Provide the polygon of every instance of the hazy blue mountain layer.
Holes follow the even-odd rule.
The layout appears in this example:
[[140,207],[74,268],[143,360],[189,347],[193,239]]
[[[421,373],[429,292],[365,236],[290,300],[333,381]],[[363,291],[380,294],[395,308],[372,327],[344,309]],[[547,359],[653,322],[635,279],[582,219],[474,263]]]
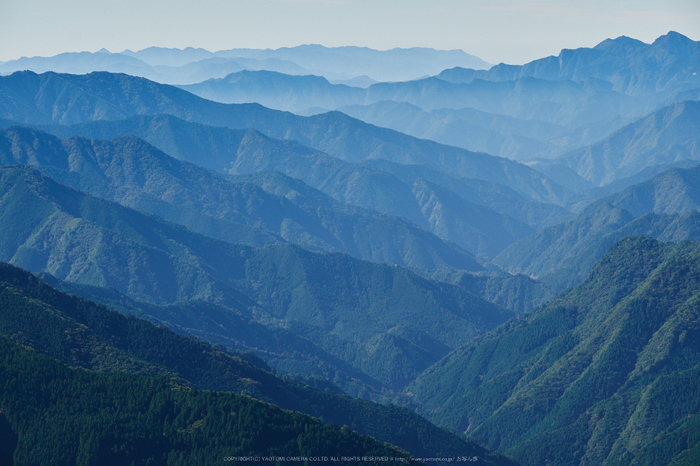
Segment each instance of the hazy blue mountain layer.
[[270,246],[258,249],[216,241],[124,207],[74,191],[27,167],[0,168],[0,182],[3,241],[0,245],[0,259],[37,272],[46,271],[60,279],[98,286],[115,288],[133,298],[160,304],[196,299],[232,307],[248,317],[264,323],[282,326],[317,345],[327,352],[388,386],[401,387],[445,352],[505,320],[512,314],[457,287],[425,280],[402,268],[360,261],[343,254],[314,254],[292,245]]
[[532,200],[525,197],[509,187],[501,184],[461,177],[452,176],[426,165],[403,165],[384,160],[374,159],[361,163],[363,167],[392,174],[404,181],[413,183],[417,180],[424,180],[447,189],[471,203],[485,207],[509,217],[516,219],[537,229],[543,226],[559,223],[572,215],[570,211],[560,206]]
[[[346,252],[358,258],[420,268],[450,267],[473,270],[482,268],[468,254],[401,219],[346,206],[300,183],[295,183],[295,197],[289,192],[271,194],[250,183],[235,182],[203,168],[172,158],[133,136],[109,141],[77,139],[60,140],[47,134],[26,128],[16,127],[0,132],[0,165],[30,164],[58,181],[87,193],[114,201],[182,225],[195,232],[225,241],[256,246],[288,242],[296,243],[313,250]],[[300,191],[309,191],[305,197]]]
[[[540,157],[549,157],[553,155],[550,141],[566,140],[565,147],[572,145],[577,146],[591,137],[589,130],[582,141],[577,138],[571,138],[571,129],[557,124],[530,119],[520,119],[505,115],[489,113],[469,108],[456,109],[446,108],[425,111],[414,105],[405,102],[382,101],[367,105],[351,105],[340,107],[337,110],[368,123],[392,129],[420,138],[479,152],[483,152],[515,160],[529,160]],[[566,151],[558,148],[561,153]]]
[[0,117],[33,124],[71,124],[96,120],[115,120],[138,114],[148,115],[165,113],[191,121],[236,129],[257,128],[272,137],[296,140],[304,144],[350,162],[356,162],[371,159],[383,159],[406,164],[426,164],[454,175],[504,184],[529,198],[541,201],[558,202],[565,196],[566,190],[548,179],[539,172],[512,161],[418,139],[390,130],[372,126],[338,112],[308,117],[303,117],[268,109],[254,104],[226,105],[204,100],[177,88],[123,75],[100,73],[78,76],[49,73],[38,75],[27,71],[0,78]]
[[700,243],[663,244],[648,238],[626,238],[613,247],[598,263],[584,283],[527,316],[513,320],[457,350],[424,373],[405,393],[422,414],[439,424],[467,432],[473,438],[528,465],[555,464],[605,465],[610,464],[695,464],[700,456],[700,355],[698,319],[700,288]]
[[657,93],[668,96],[678,92],[700,87],[700,43],[692,40],[678,33],[672,31],[649,44],[623,36],[615,39],[607,39],[592,48],[564,49],[559,55],[536,60],[521,66],[501,64],[486,70],[453,69],[442,72],[438,78],[456,83],[467,83],[479,79],[494,81],[508,81],[528,77],[550,80],[568,79],[630,95],[650,96]]
[[0,63],[0,73],[7,74],[17,71],[29,70],[40,73],[51,71],[63,73],[82,74],[98,71],[129,74],[168,84],[191,84],[224,77],[232,73],[244,70],[263,70],[296,75],[306,75],[313,74],[335,80],[351,80],[364,77],[365,81],[389,80],[394,81],[414,79],[423,76],[436,74],[445,69],[460,65],[481,70],[490,66],[478,58],[457,50],[443,51],[426,48],[398,49],[383,51],[354,47],[325,48],[321,46],[307,45],[273,50],[238,49],[213,52],[189,47],[185,49],[171,49],[152,47],[136,52],[126,50],[120,53],[111,53],[104,49],[97,52],[65,53],[50,57],[25,57]]
[[302,76],[296,76],[268,71],[240,71],[218,79],[212,79],[193,84],[178,86],[185,90],[206,99],[224,103],[257,103],[269,108],[294,112],[314,107],[321,107],[331,109],[364,101],[365,89],[339,84],[332,84],[324,77],[310,75]]
[[[67,127],[41,127],[64,137],[75,134],[96,138],[112,138],[132,134],[145,138],[169,153],[206,167],[233,174],[248,174],[263,171],[277,171],[301,180],[342,202],[389,215],[404,217],[424,229],[471,252],[488,258],[493,257],[514,241],[533,231],[526,223],[549,224],[569,213],[560,208],[528,200],[500,185],[466,180],[461,182],[422,167],[408,167],[385,163],[392,170],[412,171],[419,174],[404,180],[383,172],[383,164],[376,170],[345,162],[292,142],[270,139],[253,130],[244,131],[213,127],[186,122],[171,116],[161,115],[153,117],[140,116],[117,122],[93,122]],[[363,258],[413,266],[433,268],[445,265],[470,270],[480,268],[456,248],[418,230],[406,222],[342,206],[298,183],[285,189],[264,178],[272,177],[286,187],[292,182],[268,173],[246,179],[275,195],[287,198],[282,204],[294,203],[304,213],[284,212],[284,205],[273,208],[279,215],[263,212],[257,216],[248,213],[249,220],[227,218],[236,222],[264,228],[285,239],[315,249],[344,251]],[[204,221],[190,211],[181,212],[185,207],[168,207],[164,213],[161,204],[152,207],[152,203],[137,208],[152,212],[208,235],[227,240],[236,240],[233,236],[222,236],[216,233],[221,222]],[[222,209],[209,198],[209,207],[202,212],[221,218]],[[397,243],[396,253],[389,250],[384,242]],[[214,189],[213,197],[224,200],[219,190]],[[356,224],[351,233],[342,224]],[[364,221],[353,220],[347,215],[363,217]],[[372,228],[374,224],[378,234],[367,234]],[[430,175],[430,182],[423,179],[420,174]],[[508,190],[504,196],[490,194]],[[458,195],[449,190],[464,190]],[[252,209],[247,205],[237,211]],[[282,222],[284,215],[291,221]],[[244,238],[245,244],[254,240]],[[233,230],[231,234],[244,235]]]
[[659,96],[655,99],[637,99],[614,91],[587,86],[570,80],[546,80],[530,77],[509,81],[489,81],[480,79],[469,83],[453,83],[433,77],[409,81],[372,84],[365,89],[331,84],[323,78],[315,76],[293,76],[264,71],[241,71],[223,78],[180,87],[202,97],[223,103],[257,102],[272,108],[308,114],[315,108],[331,109],[351,105],[367,105],[387,101],[410,104],[426,111],[466,109],[505,115],[522,120],[533,119],[566,127],[570,130],[583,126],[619,124],[619,120],[626,121],[630,117],[647,113],[667,97]]
[[591,146],[574,151],[553,162],[565,165],[596,186],[604,185],[637,175],[656,166],[664,166],[700,160],[700,101],[687,101],[658,110],[642,119],[624,127],[605,139]]
[[161,65],[153,65],[124,53],[111,53],[103,49],[97,52],[64,53],[51,57],[25,57],[0,64],[0,73],[5,74],[27,70],[39,73],[50,71],[61,73],[82,74],[98,71],[121,73],[141,77],[168,84],[190,84],[217,78],[222,78],[230,74],[244,70],[266,70],[295,75],[308,75],[309,71],[291,62],[278,59],[224,58],[218,57],[205,58],[175,66]]
[[[337,167],[336,171],[342,171],[347,165],[301,145],[263,137],[258,132],[250,130],[246,131],[215,127],[184,121],[169,115],[135,116],[121,121],[96,121],[69,126],[47,125],[38,128],[64,138],[80,136],[96,139],[110,139],[132,135],[140,137],[170,155],[219,172],[246,173],[271,167],[274,161],[275,167],[343,201],[380,211],[404,216],[421,225],[420,215],[415,211],[396,211],[386,204],[382,207],[372,207],[383,205],[372,199],[393,198],[391,194],[374,194],[365,197],[350,186],[335,187],[332,166]],[[471,203],[482,205],[535,227],[554,222],[569,215],[568,210],[533,200],[502,184],[468,178],[457,179],[427,165],[403,165],[379,159],[372,159],[361,163],[364,167],[393,174],[405,181],[413,181],[420,178],[442,186],[457,193]],[[300,171],[297,166],[310,157],[314,160],[313,167],[305,166]],[[12,126],[18,123],[7,120],[0,122],[0,126]],[[325,177],[314,175],[314,171],[321,173],[329,173]],[[256,158],[261,160],[254,163],[248,161]],[[401,205],[399,201],[392,201],[394,205]],[[382,189],[380,184],[372,189]],[[290,160],[286,164],[279,160]]]

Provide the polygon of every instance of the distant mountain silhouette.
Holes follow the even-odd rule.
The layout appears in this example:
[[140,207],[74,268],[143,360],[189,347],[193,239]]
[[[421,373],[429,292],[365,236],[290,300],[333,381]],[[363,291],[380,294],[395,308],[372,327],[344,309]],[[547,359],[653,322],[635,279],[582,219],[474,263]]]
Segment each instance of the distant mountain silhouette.
[[390,130],[372,126],[338,112],[333,112],[312,117],[301,117],[289,113],[271,110],[255,104],[239,105],[224,105],[202,99],[180,89],[129,76],[105,73],[95,73],[81,76],[20,72],[0,79],[0,117],[33,124],[70,124],[98,120],[116,120],[139,114],[149,115],[165,113],[190,121],[238,129],[255,128],[272,137],[296,140],[304,144],[350,162],[372,159],[384,159],[400,163],[413,164],[425,163],[455,175],[504,184],[532,199],[559,202],[564,198],[566,190],[536,171],[518,163],[480,153],[476,153],[415,138]]
[[640,41],[623,36],[615,39],[607,39],[592,48],[565,49],[556,57],[552,56],[536,60],[521,66],[500,64],[487,70],[473,70],[456,68],[444,71],[437,76],[441,79],[457,83],[473,82],[476,78],[494,81],[507,81],[530,77],[548,80],[556,80],[565,79],[605,88],[628,95],[650,95],[658,93],[669,96],[677,92],[700,87],[700,42],[693,41],[678,33],[672,31],[658,38],[651,44],[646,44]]

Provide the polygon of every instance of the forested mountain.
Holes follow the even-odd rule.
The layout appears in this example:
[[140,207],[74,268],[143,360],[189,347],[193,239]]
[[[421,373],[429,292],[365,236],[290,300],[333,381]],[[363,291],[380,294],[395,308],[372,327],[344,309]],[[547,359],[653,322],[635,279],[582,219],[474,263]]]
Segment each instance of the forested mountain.
[[618,207],[626,209],[635,215],[648,212],[663,213],[669,214],[700,210],[700,164],[693,168],[685,169],[674,169],[668,170],[643,183],[628,188],[607,198],[606,201]]
[[[182,225],[195,232],[225,241],[256,246],[288,242],[296,243],[313,250],[345,252],[359,258],[421,268],[451,267],[470,270],[482,268],[468,254],[451,244],[446,243],[402,219],[343,205],[318,192],[306,194],[314,199],[307,202],[287,192],[271,194],[250,183],[234,182],[200,167],[172,158],[133,136],[110,141],[76,139],[62,140],[41,132],[24,128],[16,127],[0,132],[0,165],[30,164],[58,181],[90,194],[111,200]],[[306,190],[302,183],[296,183],[296,193]]]
[[[42,125],[38,128],[64,138],[80,136],[96,139],[110,139],[132,135],[138,136],[170,155],[216,171],[235,173],[247,173],[258,170],[271,169],[282,171],[343,201],[386,213],[401,215],[419,224],[421,215],[415,210],[393,210],[404,204],[393,191],[400,191],[394,180],[388,183],[388,191],[383,188],[386,183],[376,178],[381,174],[371,173],[375,178],[370,183],[359,183],[364,189],[357,189],[353,184],[341,183],[346,178],[339,173],[352,172],[351,178],[363,178],[367,172],[296,143],[268,138],[253,130],[242,131],[188,122],[169,115],[138,116],[116,121],[96,121],[69,126]],[[448,174],[426,164],[416,165],[399,164],[382,159],[369,159],[360,164],[368,169],[392,174],[406,182],[421,178],[451,190],[469,202],[484,206],[535,227],[570,215],[568,211],[560,207],[533,200],[528,195],[518,193],[517,186],[473,179],[474,172],[456,181],[453,171]],[[18,122],[0,121],[0,126],[13,126]]]
[[547,227],[532,235],[510,246],[494,259],[494,263],[510,271],[520,272],[539,277],[551,286],[561,289],[578,284],[583,280],[593,266],[615,242],[627,235],[646,235],[665,241],[700,240],[700,215],[698,211],[700,196],[700,167],[689,169],[673,169],[665,172],[644,183],[630,187],[621,192],[595,202],[571,220],[561,224]]
[[638,121],[624,127],[609,137],[593,145],[565,155],[554,163],[562,164],[576,172],[595,186],[604,185],[633,176],[658,166],[667,168],[675,164],[700,160],[700,101],[687,101],[661,109]]
[[[228,353],[205,343],[181,336],[133,317],[125,317],[88,301],[58,292],[26,272],[6,264],[0,264],[0,298],[3,304],[0,314],[0,333],[68,365],[81,367],[98,372],[121,372],[141,375],[176,377],[180,385],[193,385],[200,389],[243,393],[275,404],[285,409],[291,409],[316,416],[327,422],[343,425],[382,441],[398,444],[415,455],[426,456],[477,455],[498,464],[508,464],[505,460],[432,425],[407,409],[374,404],[279,378],[270,373],[264,363],[250,354]],[[378,423],[376,418],[384,419],[386,423]]]
[[557,223],[572,216],[570,211],[558,205],[536,201],[527,198],[508,186],[469,178],[454,176],[425,165],[407,165],[394,163],[384,160],[375,159],[362,162],[362,166],[394,175],[402,180],[413,183],[417,180],[424,180],[447,189],[471,203],[483,206],[508,217],[513,218],[536,228]]
[[341,254],[319,255],[291,245],[270,246],[258,249],[213,240],[121,206],[74,191],[27,167],[0,168],[0,204],[2,232],[1,259],[36,272],[45,271],[61,279],[90,285],[115,288],[133,298],[159,304],[197,299],[231,307],[249,318],[274,326],[282,326],[386,386],[400,387],[452,348],[504,321],[512,314],[453,285],[443,285],[423,279],[402,268],[360,261]]
[[[435,175],[436,170],[370,161],[362,165],[347,163],[293,142],[270,139],[253,130],[241,131],[189,123],[166,114],[152,117],[141,116],[116,122],[93,122],[68,127],[46,126],[42,128],[65,137],[76,134],[93,138],[113,138],[132,134],[144,138],[171,154],[212,169],[233,174],[249,174],[264,171],[277,171],[300,180],[342,202],[389,215],[403,217],[444,240],[455,243],[473,254],[493,257],[514,241],[531,233],[532,229],[525,223],[550,224],[568,214],[564,209],[528,200],[499,184],[469,180],[457,181],[446,175]],[[264,228],[285,239],[311,248],[347,252],[358,257],[403,265],[432,268],[446,266],[472,270],[481,268],[456,248],[418,230],[406,222],[343,206],[296,182],[292,191],[273,186],[272,194],[289,198],[282,201],[287,205],[296,204],[304,213],[295,213],[282,206],[276,207],[277,216],[265,211],[263,219],[248,211],[249,220],[228,218],[237,222]],[[210,236],[246,243],[253,241],[245,232],[231,231],[232,236],[222,237],[219,231],[221,211],[230,212],[215,203],[222,197],[219,181],[204,194],[194,195],[200,198],[213,194],[207,201],[218,212],[210,213],[211,207],[203,210],[215,220],[204,219],[179,205],[165,209],[160,205],[137,205],[130,199],[128,205],[152,212]],[[257,175],[246,180],[264,187],[274,185],[263,178],[275,175]],[[416,174],[400,180],[386,172],[400,170],[401,175],[411,171]],[[72,186],[103,196],[64,178],[59,178]],[[490,194],[505,191],[510,203]],[[343,224],[355,224],[352,239]],[[393,253],[384,243],[398,243]],[[14,156],[10,160],[22,162],[23,158]]]
[[558,202],[565,196],[566,190],[536,171],[516,162],[418,139],[390,130],[372,126],[338,112],[332,112],[311,117],[301,117],[288,113],[271,110],[254,104],[220,104],[199,98],[180,89],[129,76],[100,73],[78,76],[49,73],[38,75],[27,71],[0,78],[0,117],[30,124],[71,124],[96,120],[115,120],[139,114],[146,115],[165,113],[190,121],[238,129],[255,128],[271,137],[291,139],[349,162],[357,162],[369,159],[382,159],[405,164],[426,164],[454,175],[504,184],[529,198],[541,201]]
[[344,428],[322,424],[312,417],[284,410],[241,395],[193,390],[180,385],[165,377],[144,377],[122,374],[98,374],[62,365],[0,336],[0,374],[4,383],[0,397],[4,439],[3,460],[20,464],[74,464],[78,463],[131,464],[205,465],[231,457],[310,457],[320,450],[334,456],[385,456],[391,458],[391,464],[400,464],[410,456],[406,452]]
[[[700,43],[672,32],[649,44],[622,37],[518,66],[466,69],[472,57],[460,51],[306,46],[274,50],[146,49],[138,52],[66,54],[0,63],[0,74],[16,66],[41,69],[0,76],[0,262],[0,287],[0,462],[77,464],[105,462],[107,451],[115,452],[113,464],[196,464],[223,460],[219,455],[323,455],[338,454],[460,458],[481,463],[529,465],[694,465],[700,461],[700,328],[700,170],[698,148]],[[93,66],[113,71],[74,75],[54,71]]]
[[315,44],[308,44],[294,47],[284,47],[277,49],[236,49],[224,50],[212,53],[201,49],[171,49],[152,47],[137,52],[125,51],[123,53],[140,59],[152,65],[168,65],[175,66],[212,57],[265,60],[283,60],[293,62],[315,74],[330,79],[347,79],[364,76],[380,81],[411,80],[422,76],[435,74],[444,69],[456,65],[479,69],[484,69],[489,66],[486,62],[461,50],[439,50],[417,47],[404,49],[398,48],[382,51],[361,47],[348,46],[338,47],[326,47]]
[[700,243],[665,244],[644,237],[623,239],[601,259],[584,283],[530,314],[506,324],[460,348],[420,376],[406,391],[406,396],[419,411],[438,424],[455,428],[527,465],[547,464],[696,464],[700,456],[700,354],[698,320],[700,288]]

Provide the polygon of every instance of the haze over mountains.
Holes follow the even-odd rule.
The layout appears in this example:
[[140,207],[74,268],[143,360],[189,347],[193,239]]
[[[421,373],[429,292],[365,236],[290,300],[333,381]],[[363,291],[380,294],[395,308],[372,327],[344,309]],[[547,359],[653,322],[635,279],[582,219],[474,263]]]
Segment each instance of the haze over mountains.
[[408,80],[439,73],[447,67],[456,65],[478,69],[488,68],[489,64],[460,50],[444,51],[425,48],[396,49],[380,51],[362,47],[341,47],[329,48],[318,45],[303,45],[295,47],[272,50],[234,49],[212,52],[199,48],[173,49],[152,47],[135,52],[128,50],[118,53],[112,53],[104,49],[97,52],[66,53],[51,57],[27,57],[0,63],[0,73],[7,74],[22,70],[31,70],[39,73],[50,71],[79,74],[95,71],[106,71],[144,77],[163,83],[188,84],[218,78],[243,70],[261,70],[272,71],[293,75],[319,75],[337,81],[345,81],[349,84],[362,86],[378,81],[391,81]]
[[[65,387],[87,386],[73,402],[60,390],[52,416],[68,419],[101,390],[148,415],[144,419],[129,411],[80,415],[90,426],[132,416],[133,444],[123,431],[96,430],[96,444],[81,440],[81,429],[67,430],[65,460],[104,459],[122,441],[124,459],[190,465],[193,451],[201,447],[200,463],[213,457],[203,438],[233,449],[212,430],[238,433],[236,455],[282,453],[316,455],[331,442],[340,454],[467,458],[486,464],[696,464],[700,457],[700,398],[697,394],[700,213],[700,79],[700,44],[672,31],[649,45],[623,36],[519,66],[488,66],[460,51],[303,47],[274,50],[145,49],[139,52],[67,54],[1,63],[0,91],[0,261],[0,285],[3,368],[11,387],[0,399],[1,458],[50,458],[53,440],[33,448],[20,424],[50,440],[60,435],[14,407],[35,402],[21,395],[26,368],[42,367]],[[282,412],[234,394],[239,392],[299,413]],[[135,400],[154,399],[161,404],[143,405],[113,387],[127,387]],[[284,438],[295,444],[266,444],[259,435]],[[259,414],[256,428],[242,412]],[[314,447],[302,431],[323,440]],[[239,406],[221,418],[224,405]]]

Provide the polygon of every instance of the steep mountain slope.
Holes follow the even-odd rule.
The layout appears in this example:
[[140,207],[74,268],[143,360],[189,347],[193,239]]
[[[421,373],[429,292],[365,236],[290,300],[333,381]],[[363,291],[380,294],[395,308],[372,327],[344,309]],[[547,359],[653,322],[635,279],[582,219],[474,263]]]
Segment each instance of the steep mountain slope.
[[626,238],[609,251],[583,283],[531,314],[508,323],[462,347],[424,373],[406,392],[421,412],[439,424],[465,431],[473,438],[510,455],[523,464],[641,464],[693,464],[700,453],[700,336],[698,327],[700,288],[700,243],[663,244],[648,238]]
[[686,101],[657,111],[646,117],[621,129],[606,139],[589,147],[574,152],[564,156],[558,162],[572,169],[596,186],[603,185],[638,174],[644,170],[658,165],[665,166],[689,160],[700,160],[700,102]]
[[414,81],[398,83],[378,83],[368,87],[366,103],[390,100],[410,103],[428,111],[445,108],[452,109],[471,108],[489,113],[502,114],[521,119],[535,119],[574,128],[608,120],[617,115],[644,114],[657,104],[644,100],[635,99],[620,93],[606,89],[592,88],[570,80],[547,80],[528,76],[506,81],[492,81],[476,79],[468,83],[452,83],[435,77]]
[[167,156],[148,144],[134,137],[107,141],[77,139],[59,140],[47,134],[25,128],[16,127],[0,132],[0,165],[30,164],[63,183],[93,195],[115,201],[132,208],[151,213],[184,226],[195,232],[226,241],[254,246],[290,242],[315,250],[345,252],[359,258],[421,268],[452,267],[474,270],[481,268],[473,259],[453,245],[444,242],[404,220],[345,206],[326,199],[307,205],[288,200],[286,194],[278,195],[270,194],[249,183],[234,182],[202,168]]
[[[342,202],[389,215],[401,216],[443,239],[457,244],[472,253],[492,257],[512,242],[530,233],[530,227],[509,216],[525,214],[525,221],[551,221],[552,216],[558,217],[564,209],[530,201],[500,185],[484,182],[481,191],[510,191],[516,205],[490,200],[498,198],[490,195],[476,195],[462,186],[473,181],[456,184],[471,197],[444,192],[438,196],[439,187],[426,186],[419,174],[406,183],[384,172],[382,165],[376,170],[345,162],[293,142],[268,138],[253,130],[243,131],[218,128],[186,122],[171,116],[160,115],[153,117],[140,116],[116,122],[93,122],[67,127],[46,126],[42,128],[65,137],[76,134],[93,138],[112,138],[132,134],[146,139],[168,153],[208,168],[233,174],[248,174],[260,171],[278,171],[303,181]],[[411,239],[422,237],[420,233],[405,222],[393,220],[395,233],[381,227],[377,234],[351,241],[331,226],[314,225],[314,221],[300,219],[301,225],[276,224],[266,219],[253,224],[271,230],[289,241],[299,242],[308,247],[340,250],[357,255],[353,242],[366,249],[373,242],[374,250],[359,257],[433,268],[441,263],[461,263],[456,267],[472,270],[479,267],[458,252],[451,258],[441,251],[455,250],[454,246],[442,244],[433,237],[420,238],[420,242],[434,244],[421,249]],[[299,189],[308,191],[308,187],[296,186],[292,191],[274,190],[272,194],[287,197],[306,212],[304,216],[321,217],[322,224],[338,223],[319,211],[309,212],[307,206],[344,210],[354,216],[361,215],[356,211],[330,203],[317,193],[306,195],[311,204],[300,206]],[[386,247],[375,243],[398,241],[386,236],[392,233],[398,240],[407,229],[410,234],[399,248],[407,254],[389,254]],[[435,220],[435,210],[440,209],[440,216],[460,216],[465,227],[449,224],[438,225]],[[403,170],[436,174],[432,179],[452,178],[421,167],[400,166]],[[169,219],[191,226],[193,218],[183,220],[155,211]],[[378,224],[379,219],[364,212],[364,223]],[[248,179],[263,186],[271,186],[261,176]],[[491,210],[487,202],[507,211],[506,215]],[[198,229],[209,225],[194,223],[198,231],[212,236],[217,234]],[[361,228],[355,230],[360,237],[365,236]],[[366,163],[377,164],[378,159]],[[442,203],[438,198],[450,199]]]
[[188,389],[164,377],[143,377],[121,374],[99,374],[62,365],[54,360],[0,337],[0,373],[3,383],[0,399],[5,439],[9,441],[2,460],[20,464],[71,464],[81,463],[206,465],[226,458],[284,456],[304,457],[313,455],[317,449],[334,456],[357,455],[388,456],[393,464],[400,464],[411,455],[397,448],[331,425],[324,425],[312,417],[280,409],[245,396]]
[[[71,366],[77,366],[99,372],[124,372],[142,375],[163,375],[174,376],[201,389],[244,393],[288,409],[300,411],[339,425],[344,425],[385,442],[392,442],[421,456],[450,456],[471,453],[486,458],[496,458],[474,444],[462,441],[457,436],[435,427],[407,409],[380,405],[351,398],[282,379],[271,374],[262,361],[248,354],[229,354],[204,343],[177,335],[138,319],[122,316],[90,302],[58,292],[26,272],[6,264],[0,264],[0,298],[3,304],[0,314],[0,333]],[[383,420],[385,425],[376,422],[375,415]]]
[[672,31],[658,38],[651,45],[624,36],[614,39],[607,39],[593,48],[565,49],[556,57],[552,56],[534,61],[521,66],[500,64],[487,70],[454,69],[446,70],[439,75],[440,79],[458,83],[470,82],[476,79],[503,81],[529,77],[549,80],[568,79],[580,82],[590,81],[600,86],[608,85],[612,89],[623,94],[646,96],[657,93],[668,96],[677,92],[700,87],[700,44],[678,33]]
[[[315,254],[290,245],[273,246],[257,249],[216,241],[115,204],[85,195],[58,184],[34,170],[24,167],[0,168],[0,204],[2,235],[0,259],[34,271],[46,271],[61,279],[103,287],[113,287],[133,298],[160,304],[196,299],[232,307],[248,317],[268,324],[285,327],[387,386],[400,387],[451,348],[491,328],[509,317],[510,313],[454,286],[440,284],[423,279],[401,268],[361,261],[338,253],[325,255]],[[379,344],[387,349],[376,352]]]
[[636,185],[594,203],[568,222],[558,225],[547,227],[528,237],[511,245],[494,259],[494,263],[508,270],[521,272],[539,277],[552,286],[562,289],[580,282],[609,247],[625,235],[646,235],[665,241],[700,240],[700,184],[700,166],[690,169],[673,169],[656,176],[650,181]]
[[404,165],[376,159],[363,162],[361,166],[392,174],[404,181],[413,183],[420,179],[445,188],[471,203],[482,206],[527,224],[536,229],[546,225],[556,224],[572,216],[568,210],[559,206],[527,199],[512,189],[504,185],[466,178],[451,176],[425,165]]
[[683,213],[691,210],[700,211],[700,164],[693,168],[685,169],[672,169],[659,174],[649,181],[632,186],[620,192],[606,198],[606,202],[627,210],[636,215],[648,212],[663,213],[669,214],[674,213]]
[[78,76],[49,73],[38,75],[27,71],[0,78],[0,118],[35,124],[70,124],[98,120],[116,120],[139,114],[148,115],[165,113],[190,121],[238,129],[257,128],[272,137],[292,139],[341,159],[352,162],[378,158],[406,164],[425,163],[452,174],[504,184],[532,199],[558,202],[564,197],[565,190],[534,170],[512,161],[418,139],[390,130],[372,126],[338,112],[332,112],[311,117],[302,117],[265,108],[255,104],[227,105],[204,100],[180,89],[129,76],[100,73]]

